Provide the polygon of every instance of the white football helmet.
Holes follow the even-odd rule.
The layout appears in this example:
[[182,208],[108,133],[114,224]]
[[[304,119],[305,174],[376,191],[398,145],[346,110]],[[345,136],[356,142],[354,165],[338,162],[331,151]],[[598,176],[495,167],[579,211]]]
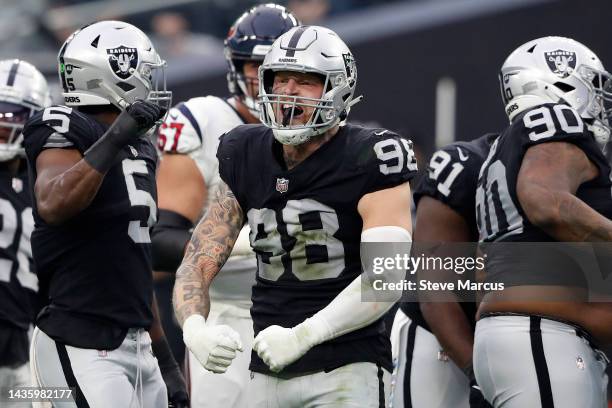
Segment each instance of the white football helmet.
[[572,39],[561,37],[544,37],[526,43],[511,53],[502,66],[499,77],[502,96],[505,105],[506,113],[511,121],[517,114],[535,106],[546,103],[565,103],[577,111],[594,134],[598,142],[604,143],[608,140],[610,133],[609,117],[612,112],[612,86],[611,76],[605,69],[598,57],[584,45]]
[[[259,101],[261,105],[260,118],[262,122],[273,130],[275,138],[282,144],[295,145],[306,142],[312,137],[323,133],[346,119],[351,107],[362,98],[353,98],[357,80],[357,72],[355,60],[350,50],[337,34],[330,29],[318,26],[300,26],[291,29],[275,41],[259,69]],[[276,94],[272,93],[274,74],[279,71],[289,71],[320,74],[324,80],[323,93],[320,98],[309,98]],[[312,115],[305,124],[293,125],[292,121],[296,108],[300,110],[307,106],[315,108]],[[288,112],[289,121],[276,117],[274,107],[279,104],[289,105]]]
[[12,159],[23,152],[22,142],[23,138],[22,130],[27,120],[37,111],[49,105],[51,101],[46,79],[32,64],[18,59],[0,60],[0,163]]
[[71,106],[112,104],[122,111],[137,99],[152,101],[167,109],[171,106],[171,92],[166,90],[165,63],[156,52],[150,40],[142,31],[130,24],[118,21],[102,21],[84,27],[71,34],[61,48],[58,57],[60,82],[63,87],[64,104]]

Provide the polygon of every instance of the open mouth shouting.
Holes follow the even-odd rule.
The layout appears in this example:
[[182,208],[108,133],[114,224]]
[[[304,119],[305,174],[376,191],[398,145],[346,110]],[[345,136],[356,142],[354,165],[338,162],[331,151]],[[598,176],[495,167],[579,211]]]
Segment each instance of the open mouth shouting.
[[288,126],[295,123],[296,120],[301,123],[305,123],[303,116],[304,116],[304,109],[292,103],[290,104],[283,104],[281,108],[282,114],[282,122],[283,126]]

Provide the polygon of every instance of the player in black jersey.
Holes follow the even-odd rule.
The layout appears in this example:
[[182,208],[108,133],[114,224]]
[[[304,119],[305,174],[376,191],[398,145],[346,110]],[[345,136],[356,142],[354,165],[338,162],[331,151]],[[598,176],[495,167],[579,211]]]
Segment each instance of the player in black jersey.
[[[485,397],[496,407],[606,407],[606,358],[595,343],[609,343],[612,338],[612,310],[609,303],[583,303],[584,289],[580,281],[567,280],[581,274],[580,268],[563,252],[540,244],[537,257],[513,256],[512,248],[527,242],[529,249],[542,242],[585,241],[612,241],[612,201],[609,163],[604,158],[599,142],[607,141],[610,131],[607,104],[612,98],[609,87],[611,78],[596,55],[585,46],[573,40],[560,37],[545,37],[523,44],[508,57],[501,69],[500,82],[510,124],[493,145],[480,171],[476,199],[476,212],[481,241],[493,243],[485,247],[488,256],[485,267],[488,281],[506,283],[504,292],[491,291],[485,295],[480,306],[474,344],[474,370]],[[565,301],[537,300],[548,294],[564,296]],[[555,270],[545,268],[553,261],[559,261]]]
[[151,353],[151,339],[147,331],[152,323],[152,279],[149,229],[157,217],[155,178],[157,153],[147,133],[163,116],[166,109],[159,104],[169,103],[170,93],[158,91],[154,79],[164,65],[146,35],[134,26],[119,21],[104,21],[87,26],[77,31],[66,40],[58,55],[60,80],[63,86],[65,106],[50,106],[32,117],[24,127],[24,143],[32,182],[34,229],[32,236],[32,250],[41,286],[48,288],[48,305],[38,315],[32,341],[31,364],[35,384],[44,387],[56,386],[73,387],[76,406],[126,407],[137,405],[149,407],[167,407],[166,389],[157,361]]
[[[27,172],[24,159],[21,132],[27,119],[51,102],[46,80],[34,66],[25,61],[14,59],[0,61],[0,219],[2,220],[0,228],[0,388],[6,389],[30,385],[28,348],[29,344],[28,331],[33,322],[39,306],[37,296],[38,284],[31,257],[30,235],[33,228],[32,209],[28,186]],[[3,406],[15,406],[4,401]]]
[[[473,381],[472,362],[472,350],[476,313],[476,304],[471,302],[442,302],[439,298],[429,302],[409,302],[401,303],[394,322],[392,344],[398,346],[395,385],[393,391],[393,406],[432,407],[487,407],[486,402],[476,387],[470,387],[469,381]],[[427,171],[415,189],[416,217],[414,235],[415,242],[432,243],[465,242],[478,242],[478,232],[474,212],[476,186],[480,169],[497,134],[490,133],[470,142],[456,142],[441,148],[432,155]],[[473,258],[475,252],[462,254]]]
[[393,304],[388,302],[361,302],[361,295],[373,291],[370,281],[361,279],[360,242],[403,242],[408,245],[411,239],[410,190],[407,182],[417,169],[411,142],[388,130],[341,125],[355,101],[356,66],[351,52],[335,33],[323,27],[295,27],[275,41],[259,72],[263,125],[241,125],[222,137],[217,154],[222,182],[212,199],[209,211],[194,232],[179,270],[175,287],[175,309],[183,328],[185,342],[206,369],[224,372],[242,346],[237,334],[227,327],[210,325],[205,318],[210,306],[208,291],[210,283],[225,261],[244,222],[251,226],[250,242],[258,257],[258,272],[253,290],[251,311],[256,336],[250,366],[252,375],[248,390],[250,407],[287,406],[384,407],[391,367],[390,346],[381,317]]

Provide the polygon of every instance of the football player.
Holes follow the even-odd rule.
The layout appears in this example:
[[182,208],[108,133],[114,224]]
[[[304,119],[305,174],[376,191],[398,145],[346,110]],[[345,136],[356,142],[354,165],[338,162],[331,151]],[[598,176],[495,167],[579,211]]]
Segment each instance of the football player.
[[24,142],[32,183],[34,227],[31,243],[39,280],[48,289],[49,303],[38,316],[31,346],[31,367],[35,384],[42,387],[73,387],[76,406],[126,407],[130,406],[167,407],[167,392],[157,361],[151,352],[151,339],[147,330],[152,324],[152,282],[150,228],[157,216],[155,174],[158,156],[149,136],[154,125],[161,120],[170,102],[171,93],[157,88],[165,63],[156,52],[146,35],[134,26],[118,21],[103,21],[84,27],[69,36],[58,53],[59,73],[65,105],[48,107],[31,118],[24,127]]
[[259,70],[259,92],[264,125],[241,125],[222,137],[217,153],[221,182],[212,197],[208,212],[197,226],[187,247],[185,258],[178,271],[174,294],[177,317],[183,325],[184,341],[206,369],[223,373],[242,349],[240,335],[229,327],[212,324],[206,319],[210,308],[209,286],[228,256],[245,221],[249,224],[251,245],[257,255],[258,266],[251,311],[256,335],[250,362],[249,407],[327,406],[342,407],[378,407],[386,404],[391,366],[390,344],[381,318],[401,294],[396,291],[385,301],[361,302],[361,296],[374,293],[371,279],[361,279],[360,242],[397,242],[409,246],[411,240],[410,191],[408,182],[417,170],[411,142],[390,131],[343,124],[351,108],[360,98],[354,98],[357,76],[355,60],[345,43],[331,30],[316,26],[300,26],[292,29],[275,41]]
[[[180,263],[193,226],[205,212],[207,191],[213,191],[220,181],[216,153],[220,136],[238,125],[248,123],[260,123],[256,100],[258,93],[257,71],[274,40],[282,34],[297,25],[296,18],[283,7],[273,4],[264,4],[252,8],[239,17],[232,26],[225,42],[225,55],[229,68],[227,77],[231,98],[210,96],[193,98],[171,109],[165,122],[161,127],[158,142],[163,155],[158,176],[160,219],[152,234],[154,270],[175,272]],[[245,390],[249,380],[248,368],[253,337],[253,324],[250,316],[251,292],[255,277],[256,260],[248,241],[248,227],[245,227],[219,277],[211,287],[212,308],[208,317],[209,323],[229,325],[241,335],[245,352],[238,356],[228,371],[221,375],[205,370],[193,355],[188,356],[192,407],[245,407],[247,403]]]
[[[394,322],[392,334],[393,354],[397,361],[393,391],[393,407],[460,407],[485,408],[487,404],[474,381],[472,366],[472,351],[476,312],[476,304],[472,302],[443,302],[440,297],[429,301],[401,303]],[[476,187],[479,171],[497,134],[491,133],[470,142],[456,142],[441,148],[432,155],[426,174],[415,188],[414,195],[416,214],[414,241],[426,243],[478,242],[478,233],[474,211]],[[470,257],[475,256],[475,252],[461,254]]]
[[[526,43],[511,53],[502,66],[499,80],[510,125],[494,143],[480,171],[476,199],[476,214],[481,241],[493,243],[485,247],[487,281],[505,283],[505,290],[488,292],[480,305],[474,343],[474,371],[484,396],[496,407],[577,407],[600,408],[606,406],[606,357],[596,346],[597,342],[608,343],[612,340],[612,310],[609,303],[582,303],[585,294],[580,267],[565,252],[542,243],[570,241],[612,241],[612,206],[610,169],[598,142],[605,142],[610,135],[609,114],[605,104],[611,100],[610,77],[598,57],[581,43],[563,37],[544,37]],[[554,262],[555,270],[548,268]]]
[[34,66],[25,61],[14,59],[0,61],[0,210],[2,221],[0,232],[0,389],[30,385],[30,373],[28,363],[28,350],[29,346],[28,331],[38,309],[37,293],[38,283],[31,257],[30,237],[34,224],[32,217],[32,207],[28,187],[26,164],[24,159],[21,132],[26,121],[37,111],[50,104],[50,96],[45,78]]

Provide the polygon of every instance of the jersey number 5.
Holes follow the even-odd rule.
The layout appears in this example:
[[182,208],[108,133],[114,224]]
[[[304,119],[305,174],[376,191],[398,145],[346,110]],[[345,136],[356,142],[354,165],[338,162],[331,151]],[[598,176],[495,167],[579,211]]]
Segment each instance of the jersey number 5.
[[141,220],[130,220],[128,228],[128,234],[135,243],[151,243],[149,228],[155,224],[156,220],[156,204],[154,199],[149,192],[137,188],[134,176],[136,174],[141,174],[148,175],[148,170],[144,160],[123,159],[122,163],[122,167],[125,178],[129,198],[131,206],[145,206],[149,208],[149,215],[147,221],[147,225],[143,227]]

